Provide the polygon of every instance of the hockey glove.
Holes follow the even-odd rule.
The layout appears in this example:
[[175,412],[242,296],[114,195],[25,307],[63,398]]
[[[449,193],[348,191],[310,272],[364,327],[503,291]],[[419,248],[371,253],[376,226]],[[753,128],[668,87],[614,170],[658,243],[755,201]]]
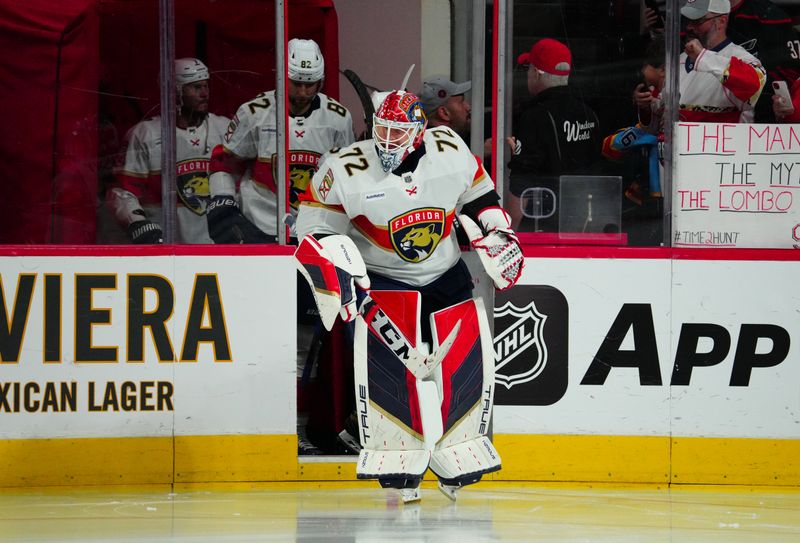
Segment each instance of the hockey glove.
[[524,266],[524,259],[519,244],[518,239],[512,229],[504,211],[498,208],[490,208],[481,212],[478,217],[484,230],[465,214],[457,216],[470,241],[471,246],[475,249],[486,272],[493,281],[497,289],[505,290],[516,284],[520,277]]
[[141,216],[142,220],[137,220],[129,224],[128,229],[128,233],[131,239],[134,244],[163,244],[163,235],[161,227],[157,224],[147,219],[146,218],[143,210],[140,209],[133,212],[134,215]]
[[358,312],[357,307],[358,300],[356,286],[365,291],[369,289],[370,284],[365,265],[358,249],[349,237],[342,235],[331,235],[318,240],[311,235],[307,235],[302,240],[294,254],[298,269],[311,286],[321,319],[326,329],[330,331],[338,313],[346,323],[354,320]]
[[209,235],[216,244],[246,244],[273,243],[274,239],[263,232],[243,216],[233,195],[217,195],[212,198],[207,208],[207,216]]

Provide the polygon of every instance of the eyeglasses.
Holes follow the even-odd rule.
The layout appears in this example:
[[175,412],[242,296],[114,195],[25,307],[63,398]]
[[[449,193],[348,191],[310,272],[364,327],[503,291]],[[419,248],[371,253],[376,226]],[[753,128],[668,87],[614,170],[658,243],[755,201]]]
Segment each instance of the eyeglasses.
[[687,21],[686,26],[693,26],[697,27],[702,25],[705,23],[726,15],[727,14],[719,14],[714,16],[701,18],[702,19],[690,20]]

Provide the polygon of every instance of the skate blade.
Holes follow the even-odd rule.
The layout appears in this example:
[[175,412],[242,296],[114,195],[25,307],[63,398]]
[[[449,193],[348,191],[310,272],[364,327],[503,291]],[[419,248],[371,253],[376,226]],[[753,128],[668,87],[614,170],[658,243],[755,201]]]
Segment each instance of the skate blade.
[[449,485],[445,485],[440,482],[438,484],[438,489],[449,499],[454,502],[457,500],[456,493],[459,487]]
[[419,488],[407,489],[401,489],[401,496],[403,503],[410,503],[417,502],[421,500],[421,492]]

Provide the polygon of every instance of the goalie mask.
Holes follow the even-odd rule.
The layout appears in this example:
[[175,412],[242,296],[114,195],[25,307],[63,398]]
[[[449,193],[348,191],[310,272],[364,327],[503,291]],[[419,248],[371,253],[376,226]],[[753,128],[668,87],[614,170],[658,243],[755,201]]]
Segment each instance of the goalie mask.
[[411,93],[403,91],[392,91],[384,100],[373,117],[373,137],[383,170],[387,173],[397,168],[408,155],[418,148],[422,140],[427,122],[422,106],[417,96]]
[[324,59],[318,46],[315,41],[295,38],[289,41],[288,46],[288,78],[293,81],[304,83],[313,83],[324,80]]
[[183,58],[175,60],[174,66],[176,87],[179,97],[185,85],[209,79],[209,71],[206,65],[196,58]]

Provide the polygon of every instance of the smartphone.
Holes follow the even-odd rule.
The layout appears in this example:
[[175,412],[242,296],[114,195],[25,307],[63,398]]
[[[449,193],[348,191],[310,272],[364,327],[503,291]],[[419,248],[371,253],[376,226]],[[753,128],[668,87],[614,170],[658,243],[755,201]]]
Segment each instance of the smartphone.
[[792,104],[791,96],[789,92],[787,83],[784,81],[773,81],[772,86],[775,94],[781,97],[788,104]]
[[789,92],[787,83],[784,81],[772,81],[772,87],[775,95],[779,96],[783,99],[785,106],[792,107],[793,112],[793,105],[790,93]]
[[664,21],[663,16],[660,11],[659,6],[655,0],[644,0],[645,6],[653,10],[658,14],[658,18],[654,25],[653,29],[659,29],[664,28]]

